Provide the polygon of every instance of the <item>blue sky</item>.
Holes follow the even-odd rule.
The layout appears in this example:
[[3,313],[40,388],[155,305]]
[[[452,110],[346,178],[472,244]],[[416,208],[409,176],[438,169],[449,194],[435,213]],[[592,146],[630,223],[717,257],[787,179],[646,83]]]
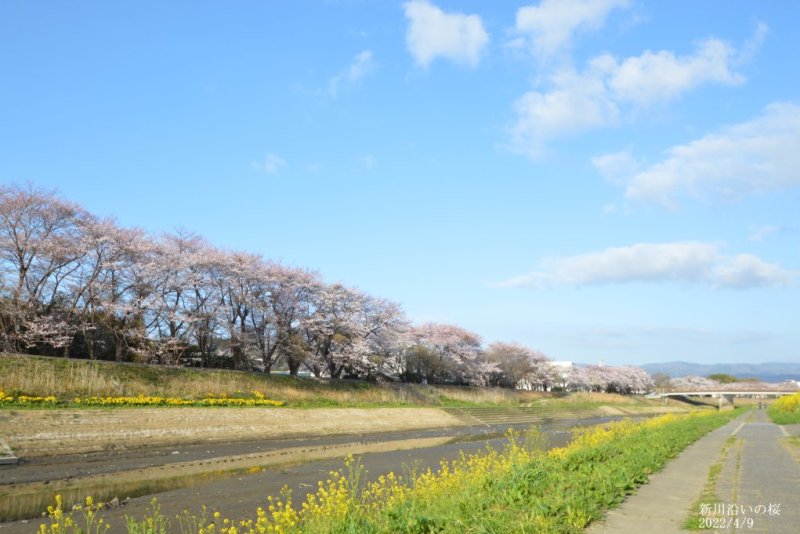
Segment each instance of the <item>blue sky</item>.
[[223,248],[241,249],[322,272],[323,276],[399,302],[413,320],[453,322],[480,334],[485,341],[519,341],[560,360],[635,364],[673,360],[716,362],[800,361],[800,249],[800,68],[797,2],[725,1],[544,0],[540,2],[478,1],[40,2],[5,0],[0,6],[0,180],[53,188],[92,211],[156,233],[182,227],[197,232]]

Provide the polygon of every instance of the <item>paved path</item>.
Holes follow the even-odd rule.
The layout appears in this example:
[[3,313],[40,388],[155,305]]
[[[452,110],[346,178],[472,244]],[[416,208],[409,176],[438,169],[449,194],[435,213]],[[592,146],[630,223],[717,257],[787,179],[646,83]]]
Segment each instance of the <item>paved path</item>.
[[[730,528],[709,529],[715,532],[757,532],[775,534],[797,534],[800,530],[800,463],[790,452],[785,441],[789,432],[770,422],[765,411],[755,410],[742,416],[705,436],[687,448],[662,471],[652,476],[649,484],[642,486],[637,494],[630,497],[617,509],[609,512],[604,521],[596,522],[585,531],[590,534],[610,533],[619,534],[650,532],[661,534],[680,533],[692,506],[700,496],[707,482],[710,466],[725,458],[715,489],[719,502],[717,520],[732,524]],[[722,455],[725,444],[732,435],[736,441],[730,442],[727,454]],[[769,515],[770,504],[775,512],[776,504],[780,515]],[[734,506],[740,514],[736,516],[732,515]],[[797,435],[797,426],[791,430]]]
[[800,532],[800,463],[792,456],[800,451],[799,447],[787,444],[788,430],[771,422],[765,411],[755,411],[743,426],[739,426],[733,431],[736,440],[728,453],[716,487],[716,495],[725,507],[723,511],[718,506],[719,517],[731,526],[716,531],[729,533],[736,532],[780,534],[795,534]]

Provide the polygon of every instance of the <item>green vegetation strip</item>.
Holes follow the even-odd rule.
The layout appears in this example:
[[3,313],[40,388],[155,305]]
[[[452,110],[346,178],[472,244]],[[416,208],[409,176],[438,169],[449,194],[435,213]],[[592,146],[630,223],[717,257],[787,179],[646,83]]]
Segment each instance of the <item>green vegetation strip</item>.
[[[541,436],[534,431],[525,440],[512,435],[508,446],[501,452],[492,450],[443,463],[439,471],[418,473],[412,470],[404,476],[386,475],[368,483],[359,462],[349,459],[344,470],[331,473],[328,480],[320,482],[318,491],[296,506],[287,491],[278,499],[272,498],[249,519],[232,520],[219,514],[195,516],[182,515],[177,524],[158,513],[156,502],[150,517],[128,520],[128,532],[143,532],[157,523],[159,532],[184,532],[183,524],[192,523],[191,532],[221,533],[262,532],[339,532],[366,533],[399,532],[519,532],[562,533],[579,532],[591,522],[602,517],[605,511],[618,505],[653,473],[659,470],[689,444],[740,414],[740,410],[721,413],[708,413],[685,416],[669,415],[639,423],[628,420],[578,431],[570,446],[545,452],[540,451]],[[79,532],[67,526],[82,522],[56,506],[49,510],[49,522],[41,532]]]
[[780,425],[793,424],[800,424],[800,391],[798,393],[781,397],[770,406],[768,410],[770,416],[775,423]]

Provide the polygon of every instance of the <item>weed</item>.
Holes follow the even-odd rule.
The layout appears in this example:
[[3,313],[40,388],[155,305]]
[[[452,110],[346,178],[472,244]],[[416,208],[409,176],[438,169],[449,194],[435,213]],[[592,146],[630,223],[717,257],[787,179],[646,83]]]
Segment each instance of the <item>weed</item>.
[[683,528],[690,530],[700,530],[701,519],[704,515],[702,509],[712,507],[716,504],[721,502],[716,493],[717,482],[729,454],[730,449],[742,441],[734,436],[730,436],[726,440],[717,462],[711,465],[709,469],[708,479],[700,496],[693,504],[691,509],[692,511],[684,523]]

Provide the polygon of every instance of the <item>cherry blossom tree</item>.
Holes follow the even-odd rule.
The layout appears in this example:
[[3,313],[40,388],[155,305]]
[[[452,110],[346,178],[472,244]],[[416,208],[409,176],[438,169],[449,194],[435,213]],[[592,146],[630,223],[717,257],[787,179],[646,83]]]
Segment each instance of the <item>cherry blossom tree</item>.
[[322,283],[317,273],[297,268],[284,267],[275,265],[270,278],[269,306],[274,317],[276,331],[274,345],[279,358],[283,359],[291,375],[297,375],[299,370],[309,353],[303,334],[305,320],[311,315],[311,308],[312,296]]
[[394,380],[400,379],[399,368],[397,364],[407,341],[410,325],[400,305],[391,301],[370,296],[364,295],[361,311],[361,315],[359,319],[363,325],[364,339],[367,345],[367,355],[366,369],[368,376]]
[[188,321],[188,339],[196,349],[201,368],[208,366],[213,357],[218,339],[223,335],[221,329],[221,312],[223,304],[221,289],[223,285],[218,282],[223,274],[226,256],[223,252],[204,241],[195,242],[196,247],[192,254],[192,260],[188,266],[187,280],[188,284],[188,291],[185,301],[185,310]]
[[366,360],[369,348],[365,341],[367,332],[364,324],[360,320],[365,302],[365,295],[354,289],[338,284],[321,284],[311,294],[311,304],[310,313],[303,322],[303,330],[310,353],[304,364],[317,378],[326,372],[332,378],[340,378],[343,372],[357,373],[365,371],[367,367]]
[[494,342],[490,345],[485,354],[486,360],[496,365],[497,371],[491,374],[489,381],[490,385],[514,388],[542,390],[548,390],[558,378],[549,360],[543,353],[515,343]]
[[248,322],[259,288],[258,274],[264,261],[260,256],[241,252],[228,252],[223,257],[219,265],[220,269],[217,280],[221,302],[220,311],[222,322],[227,334],[227,342],[234,369],[249,369],[251,365],[251,359],[248,353],[249,345],[248,341],[249,333]]
[[671,389],[678,391],[705,390],[719,387],[721,384],[714,380],[704,377],[690,375],[686,376],[671,379]]
[[80,230],[79,220],[88,214],[76,204],[57,198],[54,193],[32,187],[0,186],[0,272],[2,276],[3,308],[0,314],[0,328],[2,332],[2,344],[6,350],[20,350],[43,342],[57,348],[69,347],[71,326],[63,313],[54,313],[60,302],[62,283],[67,276],[78,267],[77,260],[82,252],[76,244]]
[[196,235],[181,230],[173,234],[166,234],[161,237],[149,259],[149,272],[150,292],[146,304],[148,311],[147,333],[154,354],[164,363],[178,365],[187,348],[198,309],[196,299],[196,288],[203,283],[203,265],[208,255],[208,244]]
[[108,307],[106,302],[108,279],[114,273],[113,266],[120,258],[123,248],[122,243],[128,240],[127,233],[118,227],[113,220],[87,216],[81,219],[81,230],[77,245],[80,250],[79,268],[72,272],[67,284],[66,297],[62,303],[62,309],[75,325],[82,341],[85,345],[90,359],[96,359],[97,351],[106,347],[101,347],[107,331],[104,327],[103,317]]
[[306,359],[305,349],[298,343],[300,339],[301,319],[307,317],[311,293],[320,283],[316,274],[300,269],[288,267],[272,262],[266,262],[260,265],[255,275],[255,285],[252,295],[252,307],[249,317],[251,336],[259,355],[262,370],[270,374],[272,367],[284,358],[292,375],[297,374],[301,364]]
[[407,366],[406,375],[408,379],[424,382],[446,382],[479,385],[485,385],[490,375],[498,370],[496,365],[488,362],[483,358],[481,351],[481,341],[478,335],[454,325],[431,323],[427,323],[412,329],[411,334],[414,343],[406,352]]
[[615,386],[616,391],[623,394],[643,394],[653,390],[655,386],[654,382],[648,373],[641,368],[634,366],[622,366],[616,368],[619,374],[618,378],[616,379]]
[[100,287],[100,303],[104,312],[100,315],[104,326],[111,334],[114,340],[114,356],[116,361],[121,361],[130,355],[140,355],[147,359],[153,357],[149,332],[155,317],[150,305],[152,288],[156,287],[160,270],[156,261],[158,244],[142,231],[137,229],[120,229],[111,236],[115,252],[108,265]]
[[568,389],[574,391],[582,391],[605,392],[627,394],[640,394],[651,390],[654,386],[652,379],[643,369],[632,366],[619,366],[592,365],[583,367],[575,366],[571,369],[566,380]]

